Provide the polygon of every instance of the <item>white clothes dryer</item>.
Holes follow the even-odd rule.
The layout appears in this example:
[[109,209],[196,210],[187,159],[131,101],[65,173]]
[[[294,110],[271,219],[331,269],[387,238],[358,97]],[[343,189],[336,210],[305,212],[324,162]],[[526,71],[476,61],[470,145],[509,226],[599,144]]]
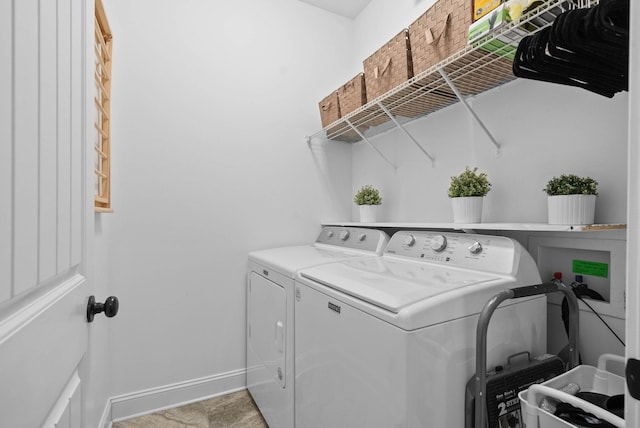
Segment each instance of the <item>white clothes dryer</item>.
[[294,277],[299,269],[334,262],[371,257],[380,257],[389,239],[387,234],[379,230],[342,227],[324,227],[313,244],[268,249],[249,253],[249,266],[247,280],[247,387],[270,428],[292,428],[294,424]]
[[[465,385],[475,371],[475,344],[478,315],[488,300],[502,289],[540,283],[540,276],[532,258],[520,244],[506,237],[457,233],[400,231],[393,235],[382,257],[339,262],[301,270],[296,279],[295,338],[295,395],[297,427],[365,427],[369,428],[412,427],[462,428],[465,423]],[[488,335],[488,364],[506,364],[508,356],[525,350],[537,356],[546,352],[546,297],[536,296],[504,302],[494,313]]]

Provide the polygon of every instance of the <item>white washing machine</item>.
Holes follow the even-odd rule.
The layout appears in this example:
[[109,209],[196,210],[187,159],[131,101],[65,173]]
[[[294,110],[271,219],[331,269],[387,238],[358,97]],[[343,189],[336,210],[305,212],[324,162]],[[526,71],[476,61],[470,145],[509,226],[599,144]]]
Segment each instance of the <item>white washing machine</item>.
[[313,244],[278,248],[257,251],[249,253],[249,267],[247,281],[247,387],[270,428],[290,428],[294,426],[294,292],[294,277],[299,269],[333,262],[372,257],[380,257],[389,239],[387,234],[379,230],[339,227],[324,227]]
[[[372,428],[411,427],[456,428],[465,426],[465,385],[475,370],[475,344],[478,315],[488,300],[502,289],[541,283],[534,260],[517,242],[505,237],[451,233],[402,231],[393,235],[382,257],[339,262],[301,270],[296,279],[295,338],[295,395],[297,427],[363,427]],[[546,352],[546,297],[538,296],[504,302],[495,312],[490,323],[487,348],[489,367],[507,363],[508,356],[527,350],[535,357]]]

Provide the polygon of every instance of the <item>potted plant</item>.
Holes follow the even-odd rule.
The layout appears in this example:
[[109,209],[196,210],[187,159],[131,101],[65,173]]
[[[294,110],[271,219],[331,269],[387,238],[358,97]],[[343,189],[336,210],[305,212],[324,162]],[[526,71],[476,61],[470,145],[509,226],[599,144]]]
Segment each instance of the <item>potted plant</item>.
[[548,218],[549,224],[571,224],[576,225],[593,224],[594,221],[598,182],[590,177],[582,177],[572,174],[564,174],[559,177],[553,177],[547,184],[543,190],[548,196]]
[[382,199],[379,190],[370,185],[365,185],[356,192],[354,198],[354,202],[359,206],[360,212],[360,222],[367,222],[371,223],[376,221],[376,216],[377,206],[381,205]]
[[485,172],[479,173],[477,167],[472,170],[467,166],[463,172],[457,176],[451,178],[448,194],[452,202],[454,223],[481,223],[483,200],[491,189],[491,185]]

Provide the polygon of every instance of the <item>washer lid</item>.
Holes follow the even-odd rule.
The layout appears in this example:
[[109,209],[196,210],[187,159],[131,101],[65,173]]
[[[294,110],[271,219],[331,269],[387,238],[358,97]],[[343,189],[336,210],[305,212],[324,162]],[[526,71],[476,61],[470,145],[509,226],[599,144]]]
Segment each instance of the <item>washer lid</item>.
[[321,264],[337,262],[352,258],[360,258],[369,255],[362,252],[335,247],[324,247],[316,245],[303,245],[297,246],[275,248],[250,252],[248,256],[249,260],[276,271],[290,278],[294,277],[296,272],[300,269]]
[[382,258],[349,260],[343,262],[324,265],[302,270],[299,274],[303,277],[347,294],[394,313],[399,313],[401,309],[414,303],[458,289],[486,283],[492,281],[500,280],[501,278],[481,272],[450,268],[424,263],[400,262]]

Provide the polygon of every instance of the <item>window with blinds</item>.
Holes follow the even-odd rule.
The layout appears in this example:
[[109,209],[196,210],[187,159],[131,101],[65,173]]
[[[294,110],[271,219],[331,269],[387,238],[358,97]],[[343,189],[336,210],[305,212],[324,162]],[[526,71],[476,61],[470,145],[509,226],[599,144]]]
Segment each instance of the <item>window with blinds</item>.
[[101,0],[95,0],[95,72],[96,94],[95,100],[96,110],[95,127],[97,131],[95,143],[95,211],[111,212],[110,189],[110,147],[111,143],[110,132],[110,106],[111,84],[112,44],[112,33]]

